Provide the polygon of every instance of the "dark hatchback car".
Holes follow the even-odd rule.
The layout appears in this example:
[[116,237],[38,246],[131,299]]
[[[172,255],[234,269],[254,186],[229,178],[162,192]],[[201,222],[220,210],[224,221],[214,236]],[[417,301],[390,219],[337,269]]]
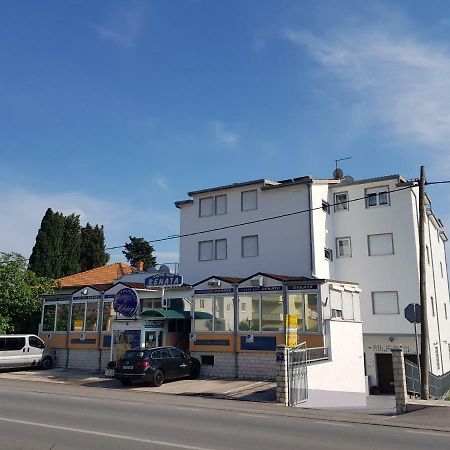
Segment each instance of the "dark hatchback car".
[[118,360],[114,376],[120,380],[123,385],[129,385],[134,380],[148,381],[154,386],[160,387],[165,380],[187,377],[194,378],[198,378],[200,371],[200,363],[197,359],[190,356],[175,347],[158,347],[153,349],[143,348],[133,349],[126,351],[124,355]]

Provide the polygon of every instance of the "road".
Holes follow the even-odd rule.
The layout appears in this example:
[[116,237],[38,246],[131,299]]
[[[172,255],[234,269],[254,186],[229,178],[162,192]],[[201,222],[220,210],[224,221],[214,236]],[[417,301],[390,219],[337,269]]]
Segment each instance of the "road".
[[156,394],[144,394],[120,389],[106,389],[86,386],[54,385],[39,383],[2,380],[0,386],[0,449],[5,450],[39,450],[156,449],[216,450],[233,449],[252,450],[315,449],[354,450],[369,449],[429,449],[450,449],[450,433],[408,428],[397,428],[381,424],[373,425],[319,419],[312,414],[310,418],[291,415],[286,415],[286,409],[276,405],[264,405],[242,402]]

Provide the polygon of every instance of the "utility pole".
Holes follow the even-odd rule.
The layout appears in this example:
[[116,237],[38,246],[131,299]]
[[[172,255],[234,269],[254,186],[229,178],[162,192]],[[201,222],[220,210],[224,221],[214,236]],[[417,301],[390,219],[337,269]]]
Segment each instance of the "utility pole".
[[429,344],[428,319],[426,287],[425,242],[425,224],[426,220],[425,199],[425,185],[426,181],[425,174],[425,168],[421,165],[419,184],[419,269],[420,291],[420,300],[422,316],[421,325],[421,399],[429,399]]

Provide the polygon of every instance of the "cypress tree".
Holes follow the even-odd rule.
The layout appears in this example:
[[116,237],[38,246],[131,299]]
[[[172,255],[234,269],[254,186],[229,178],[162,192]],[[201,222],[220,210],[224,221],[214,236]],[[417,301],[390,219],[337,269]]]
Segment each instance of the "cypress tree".
[[125,244],[125,250],[122,252],[131,265],[136,266],[136,262],[142,261],[144,264],[144,270],[148,270],[150,267],[154,267],[156,263],[156,259],[153,255],[154,248],[150,244],[149,242],[145,240],[141,237],[135,237],[129,236],[130,242]]
[[61,260],[61,276],[69,275],[80,272],[80,263],[81,241],[81,235],[79,215],[72,214],[65,217],[64,226],[64,230],[62,240],[62,244],[63,252]]
[[29,261],[29,268],[38,276],[57,278],[61,276],[63,235],[65,222],[63,214],[58,212],[54,213],[51,208],[48,208],[42,220],[41,225],[36,238],[36,242]]
[[105,242],[103,226],[98,226],[92,227],[88,222],[86,226],[81,228],[81,246],[80,261],[81,271],[88,270],[105,265],[109,260],[110,255],[105,252]]

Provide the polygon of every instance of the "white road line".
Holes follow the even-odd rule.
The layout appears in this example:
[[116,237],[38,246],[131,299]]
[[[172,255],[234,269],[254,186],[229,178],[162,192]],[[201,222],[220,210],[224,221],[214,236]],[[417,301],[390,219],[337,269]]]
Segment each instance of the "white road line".
[[259,420],[260,419],[271,419],[271,417],[262,415],[263,414],[259,414],[243,413],[238,413],[239,416],[243,416],[248,417],[255,418]]
[[450,438],[450,433],[444,433],[436,431],[416,430],[404,430],[405,432],[415,434],[429,435],[436,436],[440,436],[448,438]]
[[237,392],[241,390],[246,390],[251,387],[254,386],[260,385],[264,383],[265,382],[256,382],[247,385],[232,389],[228,391],[223,392],[223,394],[229,394],[233,392]]
[[351,427],[354,425],[350,423],[335,422],[327,421],[315,420],[317,421],[312,421],[317,424],[336,426],[345,427]]
[[115,439],[119,439],[150,444],[189,450],[213,450],[210,448],[201,447],[175,443],[165,441],[161,441],[116,434],[102,432],[62,426],[34,422],[0,417],[0,421],[10,423],[14,423],[45,428],[91,435]]
[[193,412],[191,411],[198,412],[203,412],[205,411],[199,408],[197,408],[186,406],[177,406],[173,408],[175,409],[185,411]]

